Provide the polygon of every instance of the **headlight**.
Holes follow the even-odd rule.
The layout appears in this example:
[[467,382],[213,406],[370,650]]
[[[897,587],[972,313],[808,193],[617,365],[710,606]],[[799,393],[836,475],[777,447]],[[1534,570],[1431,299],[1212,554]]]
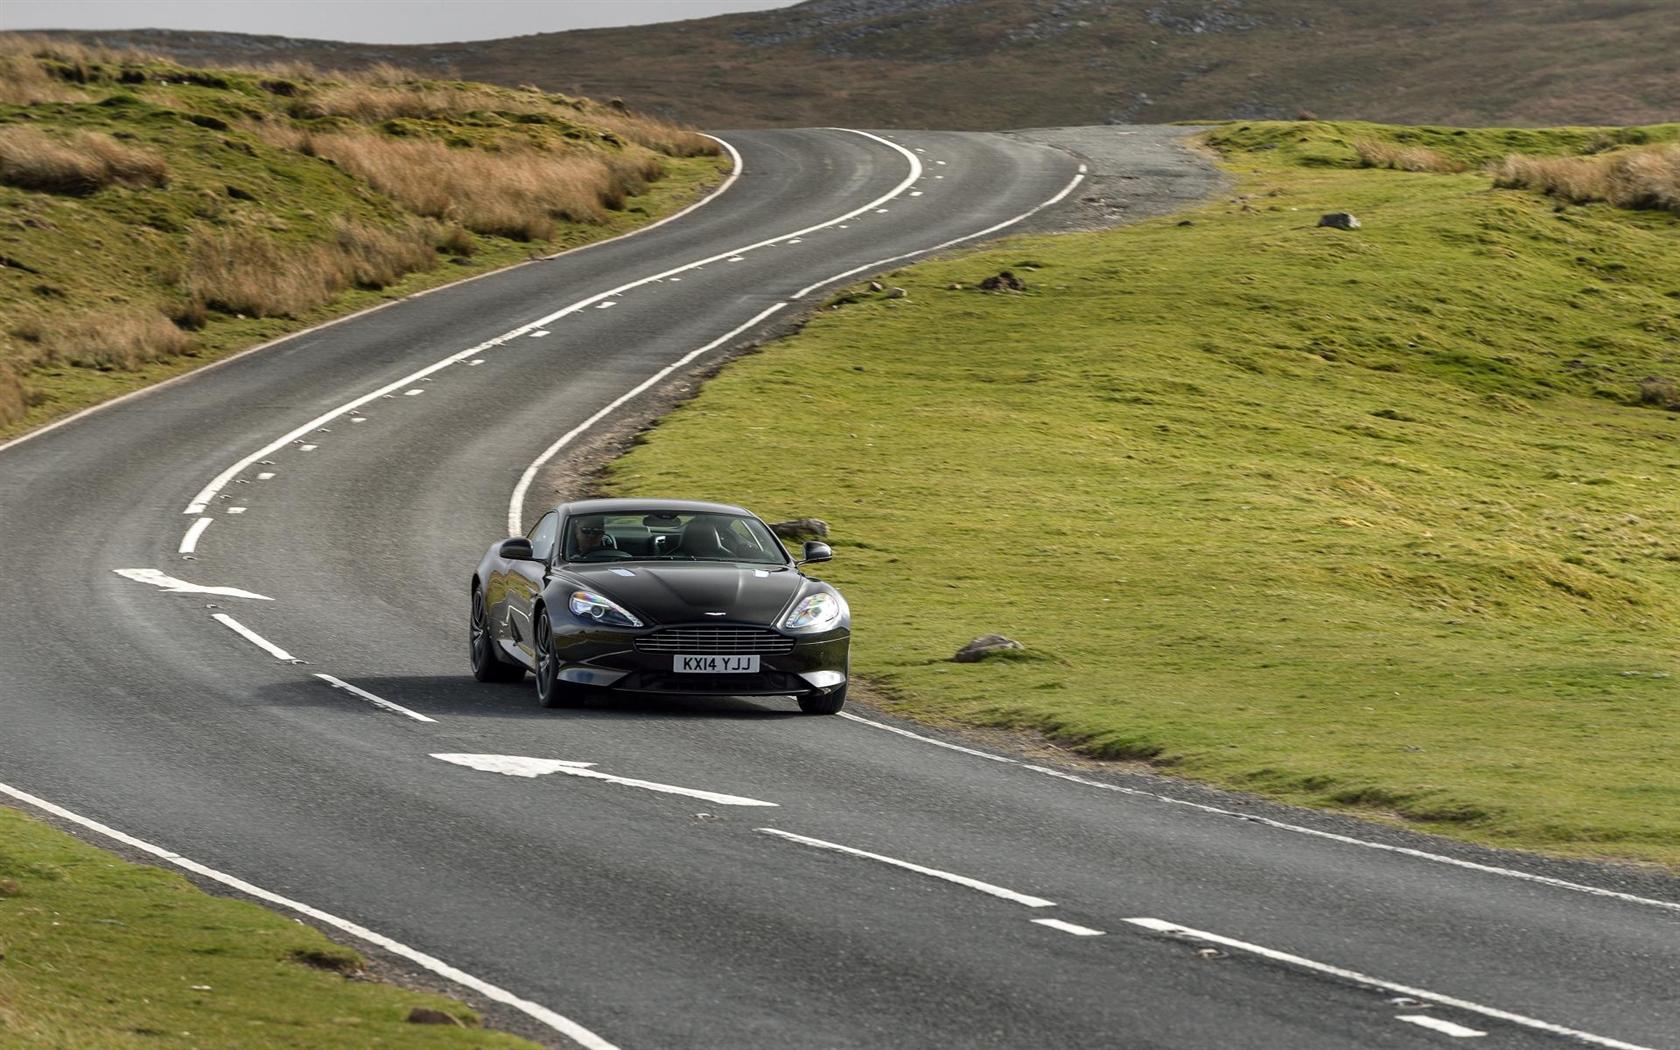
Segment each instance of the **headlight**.
[[845,603],[836,595],[825,592],[819,592],[807,596],[797,603],[783,624],[786,629],[821,630],[834,626],[845,613]]
[[642,622],[620,606],[604,596],[585,590],[577,590],[572,593],[569,600],[569,606],[572,613],[579,618],[592,623],[629,627],[642,627]]

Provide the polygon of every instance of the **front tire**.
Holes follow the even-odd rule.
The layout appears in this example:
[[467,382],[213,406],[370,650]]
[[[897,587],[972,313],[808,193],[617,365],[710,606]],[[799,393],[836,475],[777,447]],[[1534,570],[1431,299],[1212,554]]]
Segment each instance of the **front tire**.
[[844,705],[849,683],[842,685],[831,692],[823,694],[809,694],[798,698],[799,706],[804,713],[819,715],[830,715],[838,713]]
[[582,688],[559,677],[561,661],[555,651],[550,620],[545,608],[538,617],[535,641],[536,667],[534,675],[536,681],[538,704],[545,708],[576,706],[582,699]]
[[474,678],[481,683],[522,681],[525,672],[523,667],[510,663],[503,658],[491,633],[482,592],[476,585],[472,592],[472,607],[470,627],[470,656]]

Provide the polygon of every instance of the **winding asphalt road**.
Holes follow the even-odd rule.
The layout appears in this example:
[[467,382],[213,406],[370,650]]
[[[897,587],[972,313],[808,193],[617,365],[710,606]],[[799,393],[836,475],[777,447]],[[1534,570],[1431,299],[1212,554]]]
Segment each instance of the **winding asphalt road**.
[[[643,233],[449,288],[300,336],[0,449],[0,662],[0,800],[51,813],[104,845],[112,828],[137,850],[288,907],[468,987],[515,1027],[556,1044],[625,1047],[1236,1047],[1541,1046],[1680,1047],[1680,893],[1674,882],[1479,852],[1183,787],[1091,773],[964,745],[867,714],[805,718],[780,702],[634,702],[545,712],[525,685],[477,686],[466,673],[466,581],[480,553],[534,508],[509,499],[557,442],[693,351],[752,337],[846,273],[966,237],[1079,192],[1080,160],[1039,143],[983,134],[809,130],[727,134],[742,163],[740,179],[696,210]],[[163,586],[170,578],[259,597]]]

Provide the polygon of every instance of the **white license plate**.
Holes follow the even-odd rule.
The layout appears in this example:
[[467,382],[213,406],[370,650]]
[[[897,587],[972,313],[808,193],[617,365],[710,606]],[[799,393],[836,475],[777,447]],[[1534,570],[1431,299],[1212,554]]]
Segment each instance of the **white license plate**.
[[676,655],[674,659],[674,671],[681,673],[758,673],[760,659],[759,655]]

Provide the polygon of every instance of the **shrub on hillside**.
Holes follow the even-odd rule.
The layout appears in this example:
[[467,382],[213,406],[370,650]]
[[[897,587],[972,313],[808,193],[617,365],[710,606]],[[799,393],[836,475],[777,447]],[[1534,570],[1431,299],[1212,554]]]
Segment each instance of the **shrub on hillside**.
[[0,129],[0,182],[24,189],[84,196],[111,185],[142,187],[160,187],[168,185],[168,168],[161,155],[121,144],[107,134],[80,132],[66,139],[58,139],[31,127],[9,127]]
[[[193,347],[193,338],[152,308],[106,310],[48,322],[37,319],[25,320],[12,327],[9,333],[26,347],[16,359],[22,369],[61,364],[104,370],[128,370],[183,354]],[[0,386],[10,386],[12,394],[0,391],[0,402],[22,397],[22,384],[15,371],[0,372]]]
[[1453,173],[1465,170],[1465,165],[1429,148],[1420,146],[1404,146],[1375,139],[1366,138],[1355,140],[1352,144],[1362,167],[1391,169],[1415,172]]
[[1604,202],[1620,208],[1664,210],[1680,214],[1680,145],[1669,144],[1630,149],[1588,157],[1554,157],[1510,155],[1492,170],[1496,187],[1530,189],[1577,204]]

